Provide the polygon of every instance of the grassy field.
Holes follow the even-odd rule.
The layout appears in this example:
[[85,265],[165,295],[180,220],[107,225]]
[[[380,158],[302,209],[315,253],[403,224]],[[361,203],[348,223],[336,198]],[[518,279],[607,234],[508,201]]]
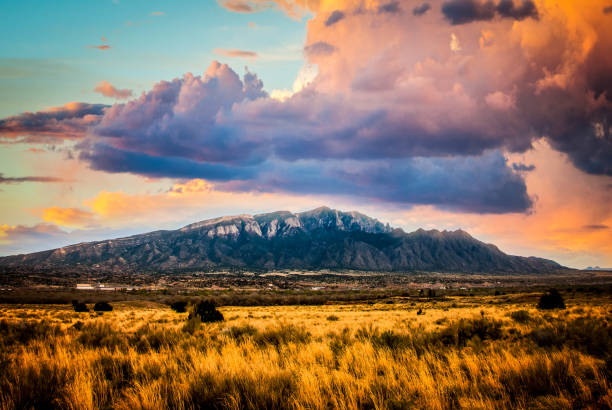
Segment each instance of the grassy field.
[[115,303],[112,313],[75,313],[70,305],[0,305],[0,409],[43,408],[117,408],[121,409],[202,408],[274,408],[343,409],[362,408],[385,409],[414,408],[440,409],[455,408],[612,408],[612,306],[609,294],[565,293],[566,310],[543,311],[535,308],[540,294],[531,293],[491,296],[460,296],[429,298],[394,297],[372,302],[315,306],[219,307],[226,321],[209,324],[187,321],[187,313],[176,313],[165,305],[142,301]]

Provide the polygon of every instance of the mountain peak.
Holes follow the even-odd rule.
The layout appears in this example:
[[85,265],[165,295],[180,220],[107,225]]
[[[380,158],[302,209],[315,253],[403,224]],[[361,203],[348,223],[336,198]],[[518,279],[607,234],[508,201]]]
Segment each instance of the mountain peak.
[[255,215],[236,215],[203,220],[174,231],[160,231],[111,240],[81,244],[37,253],[0,258],[0,267],[79,268],[87,269],[148,271],[155,270],[244,268],[249,269],[346,269],[405,272],[412,271],[516,273],[557,271],[561,267],[553,262],[537,258],[528,258],[506,255],[494,246],[480,242],[463,230],[445,231],[420,229],[412,233],[406,233],[356,211],[345,212],[321,206],[313,210],[300,213],[281,211]]

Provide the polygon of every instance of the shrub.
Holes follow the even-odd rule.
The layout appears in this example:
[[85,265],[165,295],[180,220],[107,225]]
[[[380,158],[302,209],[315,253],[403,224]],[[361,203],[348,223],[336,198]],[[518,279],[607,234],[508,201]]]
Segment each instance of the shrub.
[[527,323],[531,318],[529,312],[526,310],[519,310],[517,311],[511,312],[510,317],[515,321],[519,323]]
[[307,331],[305,327],[292,324],[279,324],[279,325],[267,328],[263,331],[258,333],[254,336],[255,342],[261,346],[268,345],[273,345],[277,347],[284,344],[293,343],[307,343],[310,339],[310,332]]
[[194,306],[191,313],[189,315],[188,320],[198,317],[201,322],[206,323],[222,321],[224,320],[222,313],[217,310],[214,302],[206,300],[208,301],[201,301]]
[[555,289],[551,289],[545,293],[541,296],[537,307],[540,309],[565,309],[565,304],[563,298],[559,292]]
[[89,309],[85,303],[76,301],[77,300],[73,300],[72,302],[73,308],[75,312],[89,312]]
[[115,327],[108,323],[95,321],[87,323],[81,328],[81,333],[76,340],[85,346],[99,348],[101,347],[114,348],[118,347],[123,348],[127,347],[127,342],[124,336],[119,333]]
[[44,321],[24,321],[14,322],[4,319],[0,321],[0,334],[2,337],[0,340],[0,346],[9,346],[17,344],[22,345],[26,345],[32,340],[36,339],[40,340],[44,340],[53,336],[58,336],[63,334],[61,327],[58,325],[51,325]]
[[462,319],[454,323],[443,329],[438,333],[433,335],[433,339],[436,339],[446,345],[465,346],[467,342],[477,336],[481,340],[496,340],[502,337],[501,321],[492,320],[484,318],[478,319]]
[[185,301],[176,301],[172,303],[171,302],[170,307],[171,309],[178,313],[184,313],[186,312],[187,302]]
[[329,321],[338,321],[339,319],[339,317],[335,315],[331,314],[333,315],[329,315],[326,319]]
[[109,303],[102,301],[101,302],[97,302],[94,306],[94,311],[99,312],[106,312],[111,311],[114,309],[113,308]]
[[135,331],[130,340],[130,345],[135,346],[137,351],[143,353],[151,350],[158,351],[163,348],[169,348],[179,343],[181,337],[178,331],[157,326],[145,325]]
[[258,329],[251,325],[247,324],[240,326],[233,326],[225,330],[232,338],[238,341],[241,341],[249,337],[251,337],[258,333]]

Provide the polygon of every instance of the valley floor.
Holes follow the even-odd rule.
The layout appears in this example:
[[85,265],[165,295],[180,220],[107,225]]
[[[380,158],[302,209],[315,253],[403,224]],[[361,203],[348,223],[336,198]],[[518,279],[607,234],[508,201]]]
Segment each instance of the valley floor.
[[0,305],[0,409],[43,408],[89,409],[98,408],[139,409],[245,408],[280,409],[374,408],[379,409],[413,408],[434,409],[467,408],[612,408],[612,305],[609,290],[595,292],[563,291],[567,309],[546,311],[535,309],[540,294],[530,291],[501,295],[425,297],[391,297],[367,303],[303,306],[219,307],[226,321],[208,324],[187,320],[187,313],[176,313],[165,305],[149,301],[116,302],[112,313],[75,313],[70,305]]

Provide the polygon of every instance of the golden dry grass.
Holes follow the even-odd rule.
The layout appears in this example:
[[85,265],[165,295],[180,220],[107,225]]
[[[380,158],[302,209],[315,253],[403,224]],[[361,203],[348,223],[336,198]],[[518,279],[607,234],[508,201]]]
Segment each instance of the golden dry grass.
[[[226,322],[185,327],[187,314],[175,313],[166,306],[147,302],[115,304],[113,313],[74,313],[71,306],[0,306],[0,369],[0,408],[145,409],[240,408],[353,409],[425,408],[429,409],[474,408],[608,408],[612,407],[610,350],[612,339],[609,296],[569,300],[566,311],[539,312],[524,294],[505,297],[467,297],[414,301],[398,298],[391,303],[311,306],[221,307]],[[513,315],[519,309],[528,313]]]

